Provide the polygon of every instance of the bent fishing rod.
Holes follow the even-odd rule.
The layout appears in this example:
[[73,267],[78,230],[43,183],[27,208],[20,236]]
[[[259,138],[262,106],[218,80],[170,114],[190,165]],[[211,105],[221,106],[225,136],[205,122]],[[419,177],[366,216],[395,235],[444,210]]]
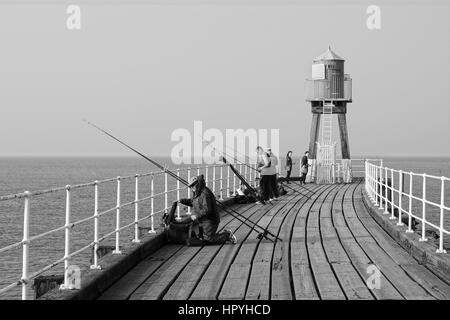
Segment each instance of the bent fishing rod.
[[[311,197],[310,196],[299,191],[289,186],[287,186],[287,187],[293,191],[298,193],[303,196],[309,199],[311,199]],[[244,162],[237,160],[239,159],[234,158],[235,160],[236,161],[253,170],[257,172],[259,172],[258,170],[254,168],[250,165]],[[220,151],[215,148],[210,142],[202,138],[203,142],[205,143],[215,151],[218,153],[220,153]],[[223,155],[233,158],[228,154],[223,151],[222,150]],[[310,191],[308,188],[302,187],[307,190],[311,193],[314,194],[314,192]],[[225,157],[223,156],[223,162],[226,163],[227,163]],[[282,186],[286,186],[287,185],[284,185]]]
[[[258,193],[255,188],[252,187],[245,179],[236,169],[232,164],[227,162],[226,158],[223,155],[220,159],[225,165],[226,163],[235,175],[248,190],[252,193],[253,193],[257,200],[263,204],[267,204],[266,203],[258,194]],[[269,202],[273,207],[273,205],[269,200]]]
[[[232,148],[225,144],[225,148],[242,156],[246,158],[247,161],[251,162],[251,158],[248,156]],[[235,157],[232,157],[224,151],[222,153],[234,159],[235,159],[235,161],[240,163],[253,170],[258,172],[259,171],[246,163],[239,160]],[[220,153],[215,147],[210,144],[212,144],[211,142],[204,139],[200,135],[200,137],[204,143],[205,143],[218,153]],[[299,184],[292,180],[293,183],[297,185],[311,193],[313,194],[316,192],[314,192],[308,188]],[[299,192],[298,190],[293,189],[294,191]]]
[[[258,232],[258,239],[264,238],[273,242],[275,242],[274,240],[269,238],[268,234],[278,240],[283,241],[283,240],[265,228],[254,222],[233,209],[226,206],[215,198],[216,203],[221,209],[229,214],[248,227],[253,229],[254,227],[260,228],[261,232]],[[98,130],[140,156],[168,174],[175,179],[187,186],[189,185],[189,182],[182,178],[178,176],[172,171],[168,170],[167,166],[164,166],[152,159],[148,157],[140,152],[114,136],[110,133],[94,124],[84,119],[83,120],[84,122]],[[241,216],[244,220],[240,219]],[[250,224],[246,223],[249,222]]]
[[[232,151],[233,152],[235,152],[240,155],[246,158],[246,159],[249,163],[251,162],[251,158],[245,154],[242,153],[237,150],[235,150],[227,145],[225,143],[225,148]],[[313,194],[316,192],[314,191],[306,187],[301,185],[302,184],[296,183],[293,179],[292,182],[293,183]],[[245,163],[241,161],[236,158],[234,158],[236,161],[245,165],[248,167],[249,166]],[[252,169],[256,171],[257,171],[255,168],[251,167],[250,168]],[[205,141],[203,138],[201,139]],[[207,141],[206,141],[207,143],[209,142]],[[296,191],[298,192],[297,189]],[[211,143],[210,141],[209,143]]]

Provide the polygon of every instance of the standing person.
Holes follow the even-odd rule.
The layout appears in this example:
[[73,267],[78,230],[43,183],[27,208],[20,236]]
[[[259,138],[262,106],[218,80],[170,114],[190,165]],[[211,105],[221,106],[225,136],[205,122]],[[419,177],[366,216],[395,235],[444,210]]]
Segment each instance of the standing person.
[[292,169],[293,164],[292,159],[292,151],[288,151],[287,155],[286,156],[286,163],[285,167],[286,171],[286,180],[287,184],[290,184],[290,177]]
[[[271,191],[270,170],[271,164],[269,155],[264,151],[262,147],[258,146],[256,150],[258,158],[257,163],[257,169],[260,174],[260,181],[261,199],[264,201],[268,201],[271,197]],[[258,201],[257,203],[262,203]]]
[[217,234],[217,230],[220,222],[220,217],[215,200],[215,197],[211,190],[207,187],[203,175],[199,175],[198,177],[193,177],[190,182],[189,187],[193,190],[191,199],[180,199],[179,202],[184,205],[192,207],[192,213],[190,216],[193,222],[197,220],[202,231],[201,242],[195,245],[222,244],[229,242],[234,244],[238,241],[231,230],[225,230]]
[[300,183],[302,184],[306,184],[306,178],[308,171],[308,165],[309,167],[308,161],[309,151],[306,151],[304,155],[301,160],[301,176]]
[[267,151],[271,162],[270,173],[270,183],[272,196],[269,199],[269,201],[278,199],[279,194],[278,190],[277,175],[277,171],[278,159],[272,152],[271,148],[268,148]]

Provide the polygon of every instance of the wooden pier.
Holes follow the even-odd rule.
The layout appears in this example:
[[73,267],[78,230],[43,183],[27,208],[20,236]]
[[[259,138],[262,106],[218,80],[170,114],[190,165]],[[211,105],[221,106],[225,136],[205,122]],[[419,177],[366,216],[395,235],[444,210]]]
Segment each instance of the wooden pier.
[[[309,299],[450,299],[450,281],[421,264],[411,256],[372,218],[362,200],[363,181],[358,180],[351,184],[306,185],[307,190],[294,183],[289,184],[299,192],[290,191],[272,205],[247,204],[235,207],[243,214],[279,236],[283,241],[274,243],[264,239],[257,239],[257,233],[237,220],[226,215],[222,218],[221,227],[232,229],[238,238],[237,245],[228,244],[221,246],[190,247],[178,245],[165,245],[140,263],[103,293],[101,299]],[[381,271],[380,287],[369,289],[366,281],[373,273],[373,264]]]

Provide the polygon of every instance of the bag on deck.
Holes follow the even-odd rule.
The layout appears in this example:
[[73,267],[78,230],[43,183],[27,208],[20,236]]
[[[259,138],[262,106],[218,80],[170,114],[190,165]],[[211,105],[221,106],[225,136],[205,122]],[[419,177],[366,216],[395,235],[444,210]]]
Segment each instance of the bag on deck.
[[162,220],[164,227],[164,231],[166,235],[166,238],[169,243],[178,244],[183,244],[190,245],[192,232],[192,227],[194,223],[189,216],[185,216],[178,220],[175,217],[178,202],[174,202],[169,212],[164,214]]
[[287,191],[285,190],[283,185],[281,183],[279,186],[278,192],[279,190],[279,195],[282,196],[287,194]]
[[258,200],[257,199],[254,195],[249,194],[247,195],[236,195],[234,199],[235,199],[235,203],[240,204],[254,203]]

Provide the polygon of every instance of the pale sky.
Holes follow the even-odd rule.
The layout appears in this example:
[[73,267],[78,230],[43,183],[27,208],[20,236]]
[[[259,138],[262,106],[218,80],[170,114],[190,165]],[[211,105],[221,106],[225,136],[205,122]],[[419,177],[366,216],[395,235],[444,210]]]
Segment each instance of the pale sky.
[[170,134],[177,128],[192,130],[194,120],[202,120],[204,128],[280,129],[281,154],[292,149],[297,156],[308,147],[311,116],[310,107],[305,100],[305,78],[310,76],[312,60],[330,47],[346,60],[345,69],[353,77],[353,103],[349,105],[347,115],[351,156],[381,156],[412,155],[435,156],[450,155],[450,10],[448,5],[388,5],[384,0],[381,4],[381,30],[369,30],[366,26],[366,3],[333,5],[334,1],[320,1],[321,5],[290,3],[266,5],[255,4],[237,5],[220,4],[208,5],[192,3],[181,6],[177,0],[170,5],[126,4],[116,1],[106,4],[81,2],[82,18],[81,30],[69,31],[66,27],[66,5],[55,5],[56,1],[47,1],[37,5],[4,3],[0,0],[0,156],[80,156],[131,155],[128,151],[84,124],[81,120],[86,118],[111,131],[145,153],[152,155],[169,155],[175,143],[170,141]]

